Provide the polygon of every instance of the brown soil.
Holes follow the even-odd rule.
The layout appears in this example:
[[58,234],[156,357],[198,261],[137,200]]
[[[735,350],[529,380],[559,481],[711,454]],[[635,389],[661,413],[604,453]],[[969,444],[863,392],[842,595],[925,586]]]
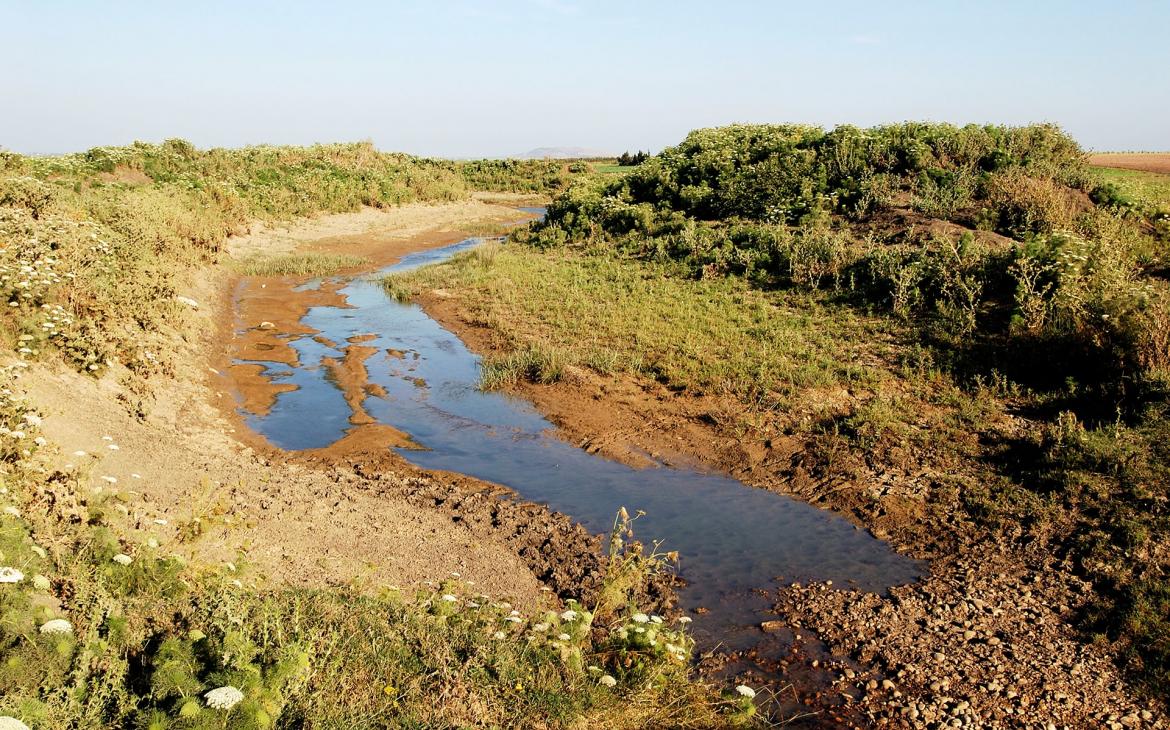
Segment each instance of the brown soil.
[[1089,163],[1096,166],[1128,169],[1159,173],[1170,174],[1170,153],[1101,153],[1089,155]]
[[373,347],[363,346],[358,343],[374,338],[374,335],[360,336],[348,338],[349,345],[344,348],[344,358],[340,361],[334,358],[324,358],[322,362],[329,371],[332,380],[342,392],[347,403],[351,410],[350,423],[357,425],[373,424],[377,422],[365,411],[364,404],[366,397],[381,394],[378,386],[368,383],[368,372],[365,361],[379,349]]

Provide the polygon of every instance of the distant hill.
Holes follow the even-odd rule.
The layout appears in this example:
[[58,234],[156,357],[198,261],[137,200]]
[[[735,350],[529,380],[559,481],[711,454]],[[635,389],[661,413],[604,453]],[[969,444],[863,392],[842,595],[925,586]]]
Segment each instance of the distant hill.
[[543,159],[547,158],[556,159],[587,158],[613,157],[614,155],[605,151],[595,149],[579,147],[538,147],[517,156],[521,159]]

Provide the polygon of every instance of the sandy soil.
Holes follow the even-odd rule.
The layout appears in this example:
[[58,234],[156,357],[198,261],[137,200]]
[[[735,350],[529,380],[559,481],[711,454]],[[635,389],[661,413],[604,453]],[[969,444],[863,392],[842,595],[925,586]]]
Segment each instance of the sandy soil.
[[1129,169],[1160,173],[1170,174],[1170,153],[1102,153],[1089,155],[1089,163],[1096,166]]
[[[332,449],[289,454],[274,449],[240,427],[228,375],[255,385],[243,388],[245,406],[258,412],[270,407],[279,389],[263,384],[254,368],[222,368],[227,356],[223,337],[239,320],[228,308],[239,285],[224,266],[201,274],[184,293],[201,304],[189,313],[199,337],[183,344],[178,375],[144,400],[127,387],[128,374],[115,371],[100,380],[41,365],[22,381],[45,412],[44,433],[60,446],[57,466],[75,470],[96,490],[116,491],[124,505],[127,528],[144,540],[152,536],[195,561],[235,562],[245,583],[305,586],[419,586],[457,574],[486,593],[532,609],[557,602],[556,594],[583,596],[596,589],[601,571],[597,539],[563,517],[510,498],[504,489],[457,475],[435,474],[414,468],[387,449],[408,442],[403,434],[375,424],[361,425]],[[323,251],[345,247],[384,262],[419,247],[449,242],[460,224],[517,218],[517,211],[477,201],[446,206],[408,206],[401,211],[369,211],[314,220],[286,231],[258,232],[230,243],[229,250],[254,256],[283,250],[327,231],[335,237],[313,245]],[[310,301],[285,302],[288,283],[261,289],[266,317],[283,316],[282,326],[294,326]],[[351,356],[336,365],[339,378],[360,391],[363,352],[360,343],[351,343]],[[245,346],[263,345],[271,327],[257,322]],[[182,533],[201,532],[199,539],[184,541]],[[335,294],[327,289],[311,296],[327,299]],[[275,342],[265,357],[281,354]]]

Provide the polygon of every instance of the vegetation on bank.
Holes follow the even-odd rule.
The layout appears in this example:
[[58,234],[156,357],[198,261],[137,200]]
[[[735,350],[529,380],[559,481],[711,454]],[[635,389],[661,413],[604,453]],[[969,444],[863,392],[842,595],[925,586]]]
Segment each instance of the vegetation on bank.
[[[39,430],[44,414],[20,396],[29,361],[65,364],[95,376],[116,376],[143,399],[175,373],[176,343],[192,334],[186,311],[201,304],[183,294],[187,279],[217,259],[225,236],[251,222],[405,202],[460,199],[478,184],[531,189],[532,166],[479,166],[377,153],[369,144],[200,151],[178,140],[53,158],[0,156],[0,337],[11,353],[0,369],[0,717],[6,727],[208,727],[567,726],[585,718],[618,728],[660,723],[709,727],[746,722],[755,707],[742,697],[720,698],[688,677],[692,644],[683,626],[640,614],[632,596],[639,581],[661,566],[661,556],[642,555],[624,520],[616,525],[602,603],[545,616],[527,616],[454,580],[423,594],[352,589],[308,591],[248,585],[243,565],[185,564],[164,538],[129,528],[135,497],[112,478],[91,473],[83,453],[64,466]],[[351,265],[352,260],[293,257],[266,263],[264,273],[292,273]],[[199,540],[194,523],[177,540]]]
[[241,261],[237,266],[240,273],[246,276],[287,276],[328,275],[349,269],[354,269],[370,262],[362,257],[344,254],[300,253],[265,257]]
[[1082,629],[1115,644],[1122,660],[1155,694],[1170,687],[1170,514],[1170,294],[1164,180],[1091,171],[1076,143],[1055,127],[964,127],[910,123],[871,129],[752,125],[700,130],[619,178],[581,181],[551,203],[546,221],[514,234],[527,248],[507,246],[486,262],[471,256],[396,280],[395,288],[466,287],[478,319],[511,335],[516,352],[487,366],[488,385],[519,376],[551,380],[568,364],[629,370],[693,392],[723,392],[740,400],[748,412],[738,427],[764,441],[787,436],[803,443],[801,464],[826,483],[862,482],[868,475],[892,473],[930,486],[921,506],[942,540],[956,514],[977,534],[1067,560],[1098,587]]
[[[271,222],[324,213],[354,211],[364,206],[388,207],[408,202],[461,200],[475,190],[552,191],[571,177],[543,161],[505,161],[455,162],[379,152],[368,143],[286,147],[199,150],[181,139],[161,143],[95,149],[73,155],[35,158],[0,152],[0,294],[10,306],[0,313],[0,341],[33,354],[54,351],[78,368],[101,374],[115,361],[144,376],[169,372],[167,340],[182,323],[185,308],[177,274],[215,261],[225,238],[257,220]],[[350,264],[344,260],[294,256],[271,262],[244,262],[244,270],[259,273],[322,273]]]

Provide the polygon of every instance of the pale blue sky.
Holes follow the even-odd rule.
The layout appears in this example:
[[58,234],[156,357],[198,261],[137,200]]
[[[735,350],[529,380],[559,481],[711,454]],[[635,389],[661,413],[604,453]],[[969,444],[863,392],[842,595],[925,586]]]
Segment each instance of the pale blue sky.
[[223,2],[0,0],[0,146],[24,153],[48,153],[179,136],[205,147],[371,139],[382,149],[446,156],[512,155],[539,146],[582,146],[616,152],[674,144],[693,128],[743,121],[875,124],[909,119],[1018,123],[1047,120],[1061,124],[1088,148],[1170,150],[1170,1],[1102,0],[949,2],[673,0],[434,0],[427,2]]

